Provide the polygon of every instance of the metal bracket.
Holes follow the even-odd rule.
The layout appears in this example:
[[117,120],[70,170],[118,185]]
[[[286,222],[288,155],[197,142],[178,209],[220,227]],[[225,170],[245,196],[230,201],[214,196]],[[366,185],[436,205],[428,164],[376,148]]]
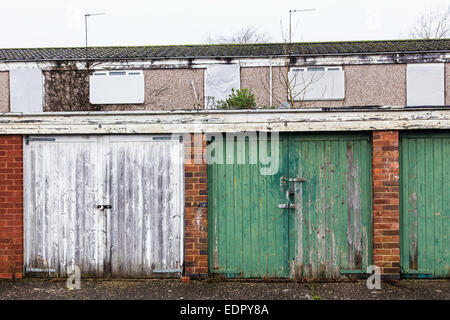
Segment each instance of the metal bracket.
[[290,177],[289,182],[300,183],[306,182],[307,181],[303,178],[291,178]]
[[56,273],[56,269],[50,268],[33,268],[27,267],[26,270],[27,273]]
[[301,183],[306,182],[306,179],[302,178],[291,178],[281,177],[280,180],[281,183],[280,184],[281,186],[286,185],[286,182]]
[[54,138],[39,138],[35,137],[31,138],[30,137],[26,137],[25,140],[26,145],[29,145],[29,142],[38,141],[40,141],[45,142],[43,141],[53,142],[57,140]]
[[295,205],[296,204],[279,204],[278,207],[280,209],[294,209],[296,208]]

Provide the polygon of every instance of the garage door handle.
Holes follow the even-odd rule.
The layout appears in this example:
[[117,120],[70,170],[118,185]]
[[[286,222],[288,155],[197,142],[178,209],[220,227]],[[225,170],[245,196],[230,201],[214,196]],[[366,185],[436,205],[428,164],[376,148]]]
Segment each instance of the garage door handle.
[[96,207],[100,210],[112,209],[112,206],[110,205],[99,205]]

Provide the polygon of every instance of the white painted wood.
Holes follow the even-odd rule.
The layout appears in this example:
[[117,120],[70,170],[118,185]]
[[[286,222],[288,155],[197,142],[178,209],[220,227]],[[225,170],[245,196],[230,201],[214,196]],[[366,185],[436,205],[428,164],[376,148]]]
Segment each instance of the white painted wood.
[[181,141],[167,136],[168,140],[159,140],[160,136],[111,136],[109,146],[108,161],[111,165],[107,173],[107,179],[110,183],[109,199],[112,206],[108,237],[111,244],[111,273],[123,277],[155,277],[154,270],[180,270],[183,263],[183,208],[184,204],[183,179],[183,150]]
[[100,160],[97,148],[99,137],[50,137],[56,141],[31,141],[25,145],[24,156],[26,170],[24,174],[25,202],[25,268],[55,269],[55,276],[66,276],[72,269],[73,264],[78,265],[85,275],[98,276],[103,276],[103,259],[104,243],[97,233],[104,232],[104,222],[96,207],[99,184],[97,180]]
[[[67,276],[68,268],[74,264],[79,266],[84,276],[105,276],[143,278],[165,275],[153,270],[181,270],[183,263],[183,215],[184,209],[183,144],[179,139],[168,136],[38,136],[25,139],[25,269],[54,269],[53,276]],[[97,205],[112,205],[112,210],[98,210]]]
[[134,112],[120,113],[116,112],[106,113],[44,113],[37,115],[0,114],[0,134],[63,134],[68,135],[91,134],[139,134],[209,132],[273,131],[286,132],[331,131],[409,130],[420,129],[450,129],[450,109],[442,108],[416,108],[391,107],[369,110],[339,110],[321,111],[321,109],[313,109],[258,111],[215,111],[169,112]]

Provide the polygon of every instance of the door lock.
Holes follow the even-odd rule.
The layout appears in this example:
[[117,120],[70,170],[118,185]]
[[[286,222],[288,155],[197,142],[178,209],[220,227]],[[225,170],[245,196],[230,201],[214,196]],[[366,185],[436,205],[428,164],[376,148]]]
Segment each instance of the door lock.
[[112,209],[112,205],[99,205],[96,207],[100,210]]

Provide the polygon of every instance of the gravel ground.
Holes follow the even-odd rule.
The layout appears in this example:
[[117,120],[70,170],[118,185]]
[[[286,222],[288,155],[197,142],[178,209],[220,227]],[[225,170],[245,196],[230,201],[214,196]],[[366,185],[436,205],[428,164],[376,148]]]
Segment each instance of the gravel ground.
[[25,279],[13,281],[0,281],[0,300],[73,300],[115,300],[119,299],[144,300],[292,300],[311,300],[315,299],[328,300],[360,300],[429,299],[450,300],[450,280],[417,280],[383,281],[381,290],[368,291],[365,281],[330,283],[264,282],[242,282],[192,281],[188,284],[172,280],[121,281],[83,280],[80,290],[67,291],[64,280],[52,280]]

